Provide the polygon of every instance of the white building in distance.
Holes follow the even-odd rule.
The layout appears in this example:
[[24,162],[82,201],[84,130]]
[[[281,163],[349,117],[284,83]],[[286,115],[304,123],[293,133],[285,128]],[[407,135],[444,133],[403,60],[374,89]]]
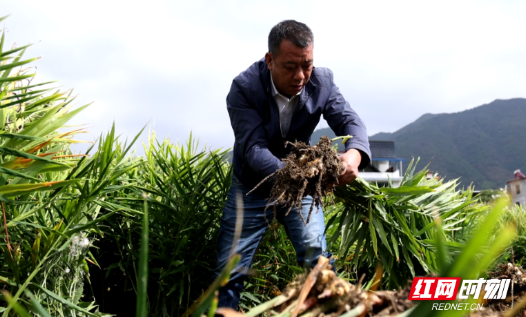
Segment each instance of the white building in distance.
[[372,163],[366,168],[359,171],[359,176],[369,182],[376,183],[380,186],[387,186],[389,178],[390,179],[394,187],[399,187],[400,183],[403,178],[402,169],[402,163],[404,159],[397,158],[395,154],[395,145],[394,141],[389,141],[369,140],[372,157]]
[[515,179],[507,182],[506,188],[512,199],[512,203],[518,205],[526,206],[526,176],[521,173],[520,169],[517,169],[514,173]]

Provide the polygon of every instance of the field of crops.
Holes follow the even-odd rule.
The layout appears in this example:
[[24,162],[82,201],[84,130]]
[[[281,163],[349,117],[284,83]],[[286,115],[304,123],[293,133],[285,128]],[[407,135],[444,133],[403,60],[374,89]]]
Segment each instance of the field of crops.
[[[51,83],[34,84],[33,58],[24,57],[27,46],[8,48],[3,31],[0,46],[0,201],[1,208],[0,239],[0,316],[162,316],[199,315],[215,313],[215,291],[229,274],[227,269],[217,281],[211,279],[216,259],[216,241],[221,213],[231,181],[232,169],[227,159],[228,150],[203,149],[191,135],[185,144],[174,144],[167,140],[158,140],[152,132],[144,146],[144,156],[138,156],[130,151],[140,135],[129,141],[120,139],[111,126],[85,154],[72,153],[70,145],[81,142],[74,137],[87,132],[85,128],[67,126],[70,120],[88,107],[75,105],[72,92],[59,90]],[[359,179],[351,185],[335,188],[334,196],[324,200],[329,249],[335,256],[339,283],[351,282],[356,296],[367,297],[377,292],[403,289],[413,277],[430,275],[472,278],[485,277],[501,263],[511,263],[523,268],[526,255],[526,214],[520,207],[508,207],[505,199],[482,204],[473,196],[470,188],[460,188],[458,182],[425,177],[427,169],[417,170],[416,162],[409,167],[400,188],[382,188]],[[297,265],[294,250],[282,227],[273,222],[254,259],[252,274],[245,284],[239,309],[247,316],[293,315],[301,300],[301,292],[309,279],[308,272]],[[331,315],[366,316],[367,304],[353,299],[347,292],[330,305],[319,302],[302,312],[307,316]],[[431,311],[431,302],[424,302],[404,314],[414,316],[460,316],[470,311]],[[517,286],[509,304],[498,309],[515,309],[505,316],[517,316],[526,302],[520,297],[524,290]],[[503,316],[491,310],[486,316]],[[397,315],[403,312],[395,308],[390,313]],[[237,263],[234,255],[229,265]],[[378,312],[368,311],[371,317]]]

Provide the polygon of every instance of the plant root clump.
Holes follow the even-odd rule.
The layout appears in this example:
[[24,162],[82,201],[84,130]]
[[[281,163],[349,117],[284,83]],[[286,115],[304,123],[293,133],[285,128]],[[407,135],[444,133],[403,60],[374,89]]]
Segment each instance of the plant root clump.
[[[317,265],[307,274],[299,275],[281,294],[270,301],[262,304],[248,313],[249,316],[334,317],[347,315],[366,317],[397,316],[417,305],[419,301],[408,301],[411,283],[404,288],[396,291],[369,291],[362,289],[360,284],[354,285],[339,277],[332,270],[327,258],[320,256]],[[498,265],[495,271],[488,272],[488,279],[494,278],[499,279],[512,279],[514,290],[513,297],[511,293],[511,286],[508,290],[508,297],[504,300],[483,300],[484,309],[470,312],[469,317],[521,317],[526,316],[525,308],[520,305],[526,295],[526,271],[515,265],[508,263]],[[241,317],[246,315],[226,309],[218,309],[217,312],[226,316]],[[511,305],[512,299],[518,309],[511,314]]]
[[396,291],[382,291],[372,292],[362,289],[360,285],[353,285],[338,276],[332,271],[326,258],[320,257],[318,264],[308,275],[301,275],[287,287],[281,296],[285,299],[279,307],[273,309],[281,315],[288,312],[291,316],[300,315],[315,317],[339,316],[351,310],[358,312],[357,316],[387,316],[399,314],[416,305],[408,299],[410,287]]
[[[512,301],[516,305],[520,300],[526,296],[526,271],[519,266],[509,263],[501,263],[496,266],[494,271],[487,272],[488,276],[488,279],[510,279],[513,284],[509,286],[507,295],[505,300],[497,300],[493,299],[484,301],[484,309],[475,312],[469,315],[471,317],[497,317],[504,316],[505,312],[512,308]],[[526,309],[522,307],[516,316],[526,316]]]
[[[285,166],[274,173],[270,175],[257,185],[252,191],[271,177],[274,176],[275,180],[267,208],[271,205],[274,205],[274,214],[278,204],[284,207],[288,207],[287,216],[295,206],[300,212],[300,216],[306,225],[309,221],[315,204],[318,210],[321,205],[323,208],[322,198],[331,195],[338,182],[338,178],[344,172],[344,167],[336,152],[332,148],[332,140],[323,135],[318,144],[312,147],[302,142],[287,142],[286,146],[293,146],[294,148],[290,154],[283,160]],[[302,198],[308,195],[312,195],[314,202],[309,211],[306,221],[301,213],[302,203]]]

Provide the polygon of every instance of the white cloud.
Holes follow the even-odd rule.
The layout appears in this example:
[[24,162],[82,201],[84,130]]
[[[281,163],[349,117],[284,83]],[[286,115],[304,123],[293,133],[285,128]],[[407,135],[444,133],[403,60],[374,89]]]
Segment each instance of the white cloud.
[[526,81],[524,77],[526,45],[522,38],[526,32],[525,3],[518,1],[332,1],[272,1],[263,3],[247,1],[54,1],[2,1],[0,15],[13,14],[3,23],[8,27],[7,43],[37,43],[28,51],[27,56],[44,56],[37,63],[40,80],[61,79],[64,87],[75,87],[80,103],[95,102],[76,122],[94,123],[93,135],[108,129],[114,120],[120,133],[131,136],[149,121],[154,122],[159,136],[183,140],[192,132],[203,141],[217,147],[231,147],[233,136],[225,107],[225,100],[232,78],[265,54],[269,29],[280,20],[292,18],[307,23],[315,33],[315,65],[329,67],[334,71],[336,81],[344,95],[366,122],[370,134],[398,129],[425,113],[454,112],[474,107],[493,100],[526,96]]

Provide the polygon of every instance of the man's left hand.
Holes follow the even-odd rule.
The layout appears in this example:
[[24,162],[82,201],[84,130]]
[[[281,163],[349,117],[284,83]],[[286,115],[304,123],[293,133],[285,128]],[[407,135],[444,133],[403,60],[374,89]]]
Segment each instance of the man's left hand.
[[340,175],[339,180],[339,187],[350,183],[354,181],[358,175],[358,167],[361,161],[361,154],[358,150],[354,149],[349,149],[347,152],[339,156],[345,168],[344,172]]

